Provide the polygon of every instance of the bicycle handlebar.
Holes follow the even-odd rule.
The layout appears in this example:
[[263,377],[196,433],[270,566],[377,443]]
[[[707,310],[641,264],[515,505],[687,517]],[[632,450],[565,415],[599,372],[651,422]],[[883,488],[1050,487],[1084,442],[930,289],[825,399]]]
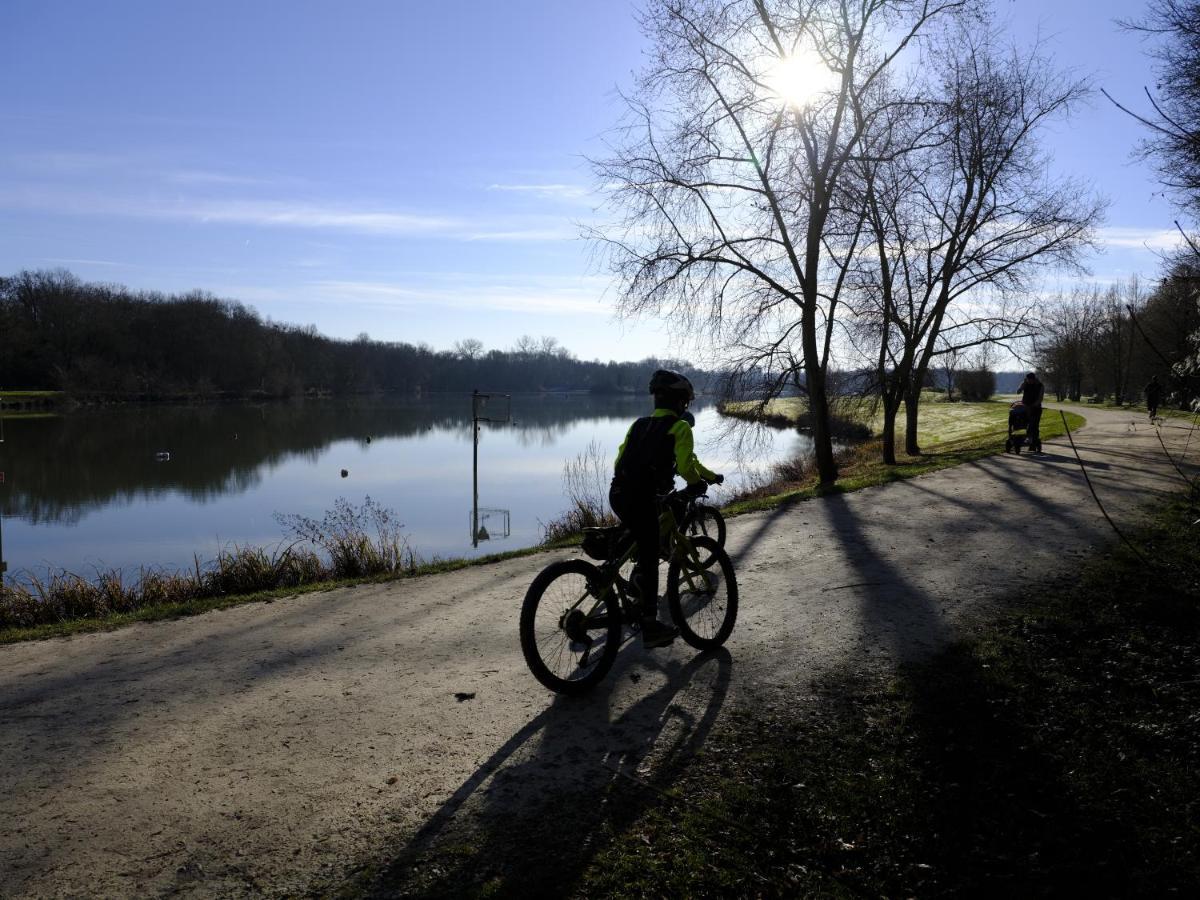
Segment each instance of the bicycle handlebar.
[[695,483],[678,490],[674,490],[665,495],[661,495],[663,500],[668,500],[671,498],[679,498],[685,500],[689,500],[696,499],[706,494],[709,486],[708,482],[701,480]]

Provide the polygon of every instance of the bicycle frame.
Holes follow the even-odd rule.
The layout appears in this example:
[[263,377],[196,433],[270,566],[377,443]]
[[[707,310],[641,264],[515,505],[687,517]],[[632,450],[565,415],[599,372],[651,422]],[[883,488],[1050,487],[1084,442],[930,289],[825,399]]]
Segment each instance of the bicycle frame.
[[[637,556],[637,543],[631,541],[624,552],[598,566],[601,578],[597,584],[588,583],[588,591],[563,612],[562,622],[590,596],[594,601],[592,608],[585,613],[585,619],[594,627],[602,627],[608,624],[602,611],[611,591],[615,589],[623,623],[638,621],[633,599],[629,593],[629,582],[620,575],[620,569]],[[697,497],[691,497],[683,508],[684,512],[682,519],[677,518],[670,500],[673,495],[669,494],[662,503],[663,508],[659,518],[660,534],[667,539],[670,560],[681,552],[699,564],[699,555],[691,539],[680,527],[680,521],[686,520],[686,512],[694,503]]]

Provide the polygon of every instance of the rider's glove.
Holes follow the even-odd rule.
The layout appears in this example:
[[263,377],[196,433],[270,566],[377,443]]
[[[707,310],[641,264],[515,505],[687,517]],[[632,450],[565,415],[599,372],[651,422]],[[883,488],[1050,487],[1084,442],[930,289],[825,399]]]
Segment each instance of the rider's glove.
[[714,479],[712,483],[717,484],[722,484],[724,481],[724,474],[717,474]]

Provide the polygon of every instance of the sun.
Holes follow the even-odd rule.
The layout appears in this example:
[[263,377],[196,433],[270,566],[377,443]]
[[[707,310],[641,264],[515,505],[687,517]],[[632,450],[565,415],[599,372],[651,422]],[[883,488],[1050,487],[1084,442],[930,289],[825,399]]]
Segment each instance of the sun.
[[838,76],[825,66],[819,55],[811,51],[801,51],[790,56],[778,59],[770,66],[763,80],[773,96],[786,105],[797,108],[804,108],[812,104],[819,96],[836,88]]

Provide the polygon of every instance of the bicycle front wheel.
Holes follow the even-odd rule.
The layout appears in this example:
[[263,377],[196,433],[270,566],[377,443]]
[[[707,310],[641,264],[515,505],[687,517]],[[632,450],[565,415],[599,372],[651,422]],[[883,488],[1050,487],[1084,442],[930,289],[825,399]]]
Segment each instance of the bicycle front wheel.
[[[726,525],[723,517],[719,510],[712,506],[699,504],[695,506],[688,518],[684,530],[691,538],[702,537],[712,538],[720,548],[724,550],[726,535]],[[706,568],[711,564],[711,558],[707,558],[702,554],[702,561]]]
[[520,641],[527,664],[538,681],[551,690],[566,694],[580,694],[594,687],[608,673],[619,649],[622,630],[619,606],[612,591],[604,598],[597,598],[591,591],[602,579],[598,568],[582,560],[575,559],[553,563],[541,572],[529,587],[523,602],[520,623]]
[[721,646],[728,638],[735,625],[738,607],[738,589],[731,560],[712,538],[702,536],[691,539],[696,553],[683,553],[670,562],[667,577],[667,599],[672,618],[686,642],[697,649],[708,650]]

